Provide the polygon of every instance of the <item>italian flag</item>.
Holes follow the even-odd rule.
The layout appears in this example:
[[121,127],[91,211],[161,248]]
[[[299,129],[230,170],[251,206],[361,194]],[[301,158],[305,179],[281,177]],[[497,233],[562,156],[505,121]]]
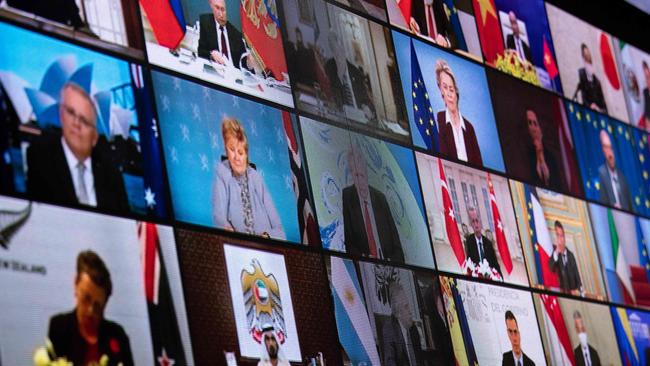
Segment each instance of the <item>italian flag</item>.
[[610,233],[616,273],[623,287],[624,294],[624,298],[631,299],[634,303],[634,293],[632,289],[631,278],[629,267],[626,262],[619,241],[617,231],[611,209],[607,209],[609,230]]

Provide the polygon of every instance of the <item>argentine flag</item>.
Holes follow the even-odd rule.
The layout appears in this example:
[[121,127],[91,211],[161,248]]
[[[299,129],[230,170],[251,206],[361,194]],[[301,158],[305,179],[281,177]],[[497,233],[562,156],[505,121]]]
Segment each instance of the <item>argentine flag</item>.
[[353,261],[331,256],[331,286],[334,302],[336,322],[340,341],[353,365],[364,363],[370,365],[381,365],[372,329],[361,293]]

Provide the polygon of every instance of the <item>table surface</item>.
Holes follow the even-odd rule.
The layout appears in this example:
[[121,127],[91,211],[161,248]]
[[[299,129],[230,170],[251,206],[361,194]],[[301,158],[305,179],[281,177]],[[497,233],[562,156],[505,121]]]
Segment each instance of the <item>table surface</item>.
[[[146,47],[148,56],[151,63],[170,69],[222,86],[251,95],[258,97],[289,107],[294,107],[293,98],[287,83],[278,83],[275,79],[269,78],[265,80],[260,78],[244,81],[244,76],[242,71],[232,66],[219,65],[202,58],[197,57],[193,60],[185,56],[176,56],[169,52],[169,49],[154,43],[146,42]],[[215,72],[210,72],[205,70],[205,65],[211,65],[215,70]],[[284,84],[286,87],[279,87],[273,84]]]

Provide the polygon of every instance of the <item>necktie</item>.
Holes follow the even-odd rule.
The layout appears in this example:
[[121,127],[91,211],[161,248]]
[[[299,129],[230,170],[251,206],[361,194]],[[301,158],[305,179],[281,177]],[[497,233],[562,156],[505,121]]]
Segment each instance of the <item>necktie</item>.
[[615,201],[614,203],[617,208],[620,208],[619,191],[619,184],[617,175],[613,175],[612,177],[613,183],[613,190]]
[[586,362],[586,366],[591,366],[591,362],[590,360],[588,351],[585,350],[584,353],[584,357]]
[[228,48],[226,39],[225,34],[225,28],[224,26],[220,26],[221,36],[221,52],[223,56],[227,59],[228,59]]
[[522,366],[522,361],[521,360],[522,359],[518,360],[518,366]]
[[567,256],[566,251],[565,254],[564,252],[562,256],[563,264],[565,267],[567,263]]
[[425,10],[427,25],[427,30],[429,37],[435,39],[437,32],[434,15],[433,10],[433,6],[431,5],[425,5]]
[[482,242],[482,239],[478,239],[479,255],[479,262],[481,262],[483,260],[484,256],[484,250]]
[[370,216],[368,207],[368,203],[366,200],[364,203],[364,218],[367,236],[368,239],[369,253],[371,257],[377,258],[377,246],[371,222],[370,221]]
[[80,162],[76,165],[77,171],[77,196],[79,203],[86,205],[89,203],[88,194],[86,187],[84,178],[86,169],[85,165]]

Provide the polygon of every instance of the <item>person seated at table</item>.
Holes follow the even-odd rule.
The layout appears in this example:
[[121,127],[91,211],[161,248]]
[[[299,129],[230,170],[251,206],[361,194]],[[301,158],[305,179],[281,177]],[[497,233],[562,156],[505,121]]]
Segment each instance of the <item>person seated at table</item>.
[[[222,65],[231,65],[236,68],[240,68],[240,60],[248,51],[241,31],[236,28],[228,19],[227,11],[225,0],[208,0],[212,12],[200,15],[200,32],[198,50],[199,57],[203,58]],[[248,70],[252,72],[261,73],[260,67],[249,52],[243,65]]]
[[226,116],[222,122],[222,136],[227,158],[216,165],[216,177],[213,187],[213,221],[218,228],[279,239],[285,239],[285,234],[277,211],[270,193],[267,188],[262,177],[248,161],[248,143],[245,130],[238,120]]

